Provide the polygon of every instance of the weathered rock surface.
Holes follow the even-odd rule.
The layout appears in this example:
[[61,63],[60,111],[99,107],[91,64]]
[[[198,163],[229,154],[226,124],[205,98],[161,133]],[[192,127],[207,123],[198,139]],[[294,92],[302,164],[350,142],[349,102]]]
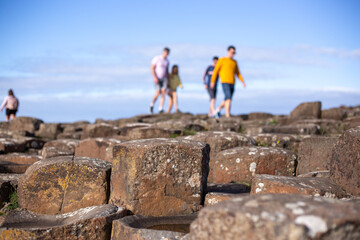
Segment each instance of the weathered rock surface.
[[332,109],[322,110],[321,115],[322,118],[325,119],[331,119],[338,120],[342,121],[347,115],[346,110],[345,110],[341,108],[330,108]]
[[20,207],[25,208],[36,213],[49,214],[55,214],[71,212],[84,207],[106,204],[109,196],[109,184],[111,165],[105,161],[82,157],[56,157],[58,158],[49,159],[45,161],[39,161],[31,166],[20,179],[18,189],[18,199]]
[[25,132],[25,135],[32,135],[36,132],[35,131],[39,129],[41,123],[43,123],[43,121],[42,120],[30,117],[17,117],[10,122],[10,130],[13,132],[22,133],[20,132]]
[[22,152],[26,150],[26,146],[25,142],[16,139],[6,138],[1,138],[0,141],[0,153],[4,153],[17,152]]
[[251,120],[263,120],[268,119],[273,117],[273,115],[269,113],[257,112],[253,112],[248,114],[248,119]]
[[237,197],[249,196],[248,195],[250,194],[246,193],[241,194],[223,193],[215,192],[211,192],[207,194],[206,195],[204,205],[205,207],[213,205],[218,203],[224,201]]
[[110,138],[90,138],[80,141],[77,145],[75,151],[75,156],[80,156],[94,158],[100,159],[106,161],[110,163],[112,163],[113,155],[113,147],[123,142],[121,140]]
[[243,121],[241,117],[230,117],[230,118],[210,119],[206,120],[207,125],[205,125],[207,130],[212,131],[226,131],[241,132],[242,130],[242,121]]
[[51,158],[63,156],[73,156],[74,154],[74,152],[68,149],[64,149],[53,147],[44,147],[41,152],[42,152],[42,160],[45,160]]
[[310,172],[303,174],[298,175],[297,177],[314,177],[329,178],[330,176],[330,171],[328,170],[324,170],[326,171],[320,171]]
[[56,139],[57,135],[61,132],[60,124],[58,123],[41,123],[39,129],[40,130],[35,131],[35,136],[48,139]]
[[284,149],[269,147],[257,147],[241,147],[229,149],[218,153],[212,158],[209,165],[210,169],[208,180],[211,183],[219,183],[242,182],[250,183],[255,174],[267,174],[287,176],[294,176],[296,164],[296,155],[291,151]]
[[206,190],[207,179],[209,168],[208,164],[209,160],[209,146],[203,143],[194,141],[177,139],[147,139],[145,140],[136,140],[123,143],[114,147],[114,155],[112,172],[111,177],[111,195],[110,202],[114,204],[124,206],[135,214],[139,214],[151,216],[160,216],[185,214],[193,212],[202,204]]
[[120,134],[120,129],[117,127],[113,125],[104,123],[99,123],[101,124],[92,124],[86,125],[86,126],[83,130],[83,132],[81,136],[81,139],[92,138],[112,137]]
[[298,163],[296,171],[298,175],[316,171],[323,171],[329,169],[329,164],[332,152],[332,149],[338,137],[320,137],[312,136],[314,137],[305,138],[300,144],[298,152]]
[[161,239],[174,240],[179,239],[187,233],[189,233],[190,224],[196,219],[196,215],[192,214],[193,215],[179,216],[151,217],[138,215],[130,216],[114,221],[113,224],[111,239],[114,240],[142,240]]
[[17,184],[18,176],[20,174],[0,174],[0,209],[4,207],[5,203],[10,202],[10,194],[15,191]]
[[134,122],[136,123],[129,123],[125,125],[120,128],[120,135],[123,136],[127,136],[129,130],[136,128],[150,127],[154,125],[147,123],[140,123]]
[[256,195],[240,198],[235,198],[205,208],[201,210],[197,219],[191,224],[190,231],[190,239],[195,240],[234,240],[232,239],[245,240],[249,239],[256,240],[274,240],[289,239],[293,240],[316,239],[326,240],[335,239],[354,240],[360,238],[360,205],[353,202],[343,201],[318,197],[282,194],[268,194],[266,195]]
[[199,132],[194,135],[183,137],[178,139],[185,139],[198,141],[206,143],[210,145],[211,152],[210,153],[210,158],[211,158],[217,153],[224,150],[236,147],[245,146],[255,146],[256,142],[251,138],[234,132],[212,131],[209,131],[205,132]]
[[65,239],[110,239],[112,222],[117,219],[124,217],[127,214],[125,210],[112,205],[104,205],[100,206],[93,206],[80,209],[71,213],[56,215],[57,216],[37,214],[29,211],[15,211],[8,213],[5,220],[0,228],[0,240],[25,239],[50,239],[62,240]]
[[31,155],[23,153],[9,153],[11,154],[0,155],[0,172],[3,173],[24,173],[28,167],[29,167],[34,163],[42,159],[41,158],[41,157],[37,155]]
[[262,133],[273,133],[292,134],[303,134],[301,135],[311,134],[315,135],[320,133],[320,125],[312,123],[297,123],[299,124],[294,124],[282,126],[278,126],[270,125],[262,127]]
[[305,102],[307,103],[302,103],[295,108],[290,114],[290,121],[301,119],[316,118],[321,118],[321,102]]
[[266,133],[262,133],[254,136],[253,137],[256,142],[258,146],[273,147],[279,147],[288,149],[293,151],[296,152],[298,151],[298,148],[302,138],[298,135],[288,134],[276,134]]
[[343,131],[350,129],[350,128],[354,128],[360,126],[360,116],[356,116],[358,117],[354,117],[346,118],[343,122],[341,127]]
[[334,145],[332,154],[329,166],[330,170],[330,179],[341,186],[348,193],[358,196],[360,195],[360,127],[356,127],[348,130],[344,132]]
[[75,153],[75,148],[78,143],[79,143],[79,140],[71,139],[60,139],[51,141],[45,143],[43,148],[42,149],[42,158],[43,160],[55,157],[61,156],[65,156],[74,155]]
[[45,148],[48,147],[53,147],[61,149],[68,150],[73,152],[74,155],[75,151],[75,148],[76,146],[80,141],[76,139],[60,139],[51,141],[45,143],[43,147]]
[[256,175],[253,180],[251,190],[251,194],[283,193],[290,194],[297,194],[318,196],[322,196],[335,198],[342,198],[347,196],[345,192],[341,188],[341,187],[333,183],[329,179],[321,178],[315,178],[311,177],[309,178],[301,177],[303,178],[291,177],[277,176],[262,174],[264,175]]
[[173,134],[177,134],[180,135],[181,131],[180,130],[176,131],[177,130],[166,129],[158,127],[139,127],[141,128],[136,128],[128,129],[126,133],[126,137],[127,137],[131,140],[141,139],[158,138],[170,138]]

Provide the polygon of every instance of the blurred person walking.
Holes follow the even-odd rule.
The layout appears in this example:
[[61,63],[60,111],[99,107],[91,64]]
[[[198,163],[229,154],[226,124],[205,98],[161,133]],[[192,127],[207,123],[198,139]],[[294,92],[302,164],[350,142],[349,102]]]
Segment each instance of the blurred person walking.
[[210,103],[208,116],[211,117],[215,117],[215,102],[216,98],[217,88],[218,77],[216,77],[214,88],[212,88],[210,87],[211,81],[211,77],[212,77],[215,66],[218,60],[218,56],[214,56],[212,60],[213,62],[212,64],[207,67],[204,73],[203,78],[203,83],[205,87],[206,91],[207,90],[210,97]]
[[176,93],[177,87],[183,88],[183,86],[179,76],[179,72],[178,65],[173,65],[172,68],[171,73],[169,76],[169,83],[168,94],[170,98],[169,101],[169,106],[167,112],[168,113],[170,113],[173,105],[174,105],[175,109],[175,110],[177,113],[181,111],[178,109],[178,105],[177,92]]
[[5,97],[0,108],[1,112],[5,106],[6,110],[6,122],[7,122],[10,120],[8,119],[12,120],[15,118],[19,105],[19,101],[14,95],[14,93],[12,89],[11,88],[8,92],[8,96]]
[[230,117],[231,102],[235,87],[235,75],[237,75],[240,81],[243,83],[244,87],[247,87],[240,73],[236,60],[233,59],[236,53],[235,46],[229,46],[227,50],[227,56],[219,59],[215,67],[213,74],[211,78],[211,88],[215,88],[216,77],[219,75],[225,97],[224,101],[219,106],[216,111],[216,115],[219,119],[221,115],[220,113],[221,109],[225,107],[225,116]]
[[161,94],[161,97],[159,107],[159,113],[163,113],[163,106],[165,98],[165,93],[166,89],[168,86],[168,80],[169,70],[168,72],[169,62],[167,56],[169,55],[170,49],[167,47],[165,47],[162,54],[153,58],[151,66],[151,72],[154,79],[154,81],[156,88],[156,92],[150,105],[150,113],[152,114],[154,113],[153,108],[156,101],[159,95]]

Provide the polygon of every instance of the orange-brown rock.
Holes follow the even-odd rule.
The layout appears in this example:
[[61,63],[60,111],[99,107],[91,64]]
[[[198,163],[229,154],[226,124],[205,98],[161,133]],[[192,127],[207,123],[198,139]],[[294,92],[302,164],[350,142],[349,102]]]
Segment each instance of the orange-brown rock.
[[111,138],[91,138],[80,141],[76,146],[75,153],[75,156],[81,156],[100,159],[108,162],[112,163],[113,155],[113,147],[122,142],[124,142],[120,140]]
[[54,147],[44,147],[41,152],[42,152],[42,160],[45,160],[51,158],[62,156],[73,156],[74,154],[74,152],[68,149],[62,149]]
[[263,174],[261,175],[259,174],[254,177],[252,184],[251,190],[251,194],[283,193],[290,194],[297,194],[318,196],[322,196],[334,198],[342,198],[347,196],[345,192],[341,188],[341,187],[333,183],[329,179],[323,178],[315,178],[311,177],[307,178],[303,177],[302,178],[292,177],[276,176]]
[[334,146],[329,165],[330,175],[330,179],[341,186],[346,192],[356,196],[360,196],[360,127],[356,127],[348,130],[342,134],[340,138],[336,142]]
[[0,141],[0,152],[1,154],[15,152],[22,152],[26,150],[26,145],[24,141],[21,141],[17,139],[7,138],[1,138]]
[[85,208],[69,213],[56,215],[49,215],[37,214],[26,210],[20,211],[13,211],[9,213],[0,228],[0,240],[15,240],[22,239],[33,240],[44,239],[61,240],[66,239],[70,240],[87,239],[96,239],[101,240],[106,239],[110,239],[111,235],[112,221],[123,217],[127,214],[125,210],[112,205],[103,205],[101,206],[93,206]]
[[285,149],[269,147],[257,147],[239,147],[226,150],[218,153],[211,159],[209,164],[210,170],[208,180],[211,183],[219,183],[242,182],[250,183],[255,174],[267,174],[287,176],[294,176],[296,164],[296,155],[292,152]]
[[160,216],[186,214],[197,210],[203,201],[206,190],[206,185],[208,173],[209,149],[208,145],[197,141],[174,139],[161,139],[155,139],[136,140],[122,143],[114,147],[114,155],[112,172],[111,177],[111,193],[110,202],[114,204],[124,206],[135,214],[139,214],[151,216]]
[[284,194],[268,194],[264,195],[254,195],[246,197],[234,198],[202,209],[199,214],[197,219],[191,224],[190,231],[190,240],[209,240],[213,239],[226,240],[281,240],[285,239],[298,240],[321,240],[340,239],[352,240],[359,239],[360,235],[360,205],[352,201],[344,201],[319,197]]
[[68,150],[73,152],[74,155],[75,151],[75,148],[76,146],[79,142],[79,140],[75,139],[59,139],[57,140],[53,140],[45,143],[43,147],[45,148],[48,147],[54,147],[60,149]]
[[104,123],[99,123],[101,124],[90,124],[86,125],[81,136],[81,139],[92,138],[111,137],[116,136],[120,134],[120,129],[117,127],[113,125]]
[[245,146],[254,146],[256,143],[252,138],[239,134],[235,132],[215,131],[208,131],[204,132],[199,132],[194,135],[179,138],[181,139],[185,139],[198,141],[206,143],[210,145],[210,158],[211,158],[217,153],[224,150],[236,147]]
[[303,139],[299,146],[298,155],[298,163],[296,171],[298,175],[318,171],[324,171],[329,169],[329,164],[332,152],[332,149],[338,137],[327,137],[314,136]]
[[218,203],[224,201],[237,197],[247,196],[250,194],[240,194],[224,193],[213,192],[206,194],[204,205],[205,207],[213,205]]
[[125,136],[132,140],[140,139],[159,138],[170,138],[173,134],[177,133],[176,134],[180,135],[181,131],[179,130],[174,130],[157,127],[141,127],[139,128],[135,128],[127,129],[126,134]]
[[300,119],[317,118],[321,118],[321,102],[305,102],[307,103],[302,103],[295,108],[290,114],[290,119],[291,121]]
[[11,154],[0,155],[0,172],[3,173],[24,173],[28,167],[29,167],[34,163],[42,159],[41,158],[41,157],[37,155],[31,155],[23,153],[9,153]]
[[20,207],[25,208],[36,213],[49,214],[55,214],[71,212],[84,207],[106,204],[109,196],[109,184],[111,164],[101,160],[82,157],[58,157],[43,161],[39,161],[31,166],[20,179],[18,189],[18,199]]
[[321,117],[324,119],[331,119],[338,120],[342,121],[347,115],[346,110],[342,108],[330,108],[332,109],[322,110]]

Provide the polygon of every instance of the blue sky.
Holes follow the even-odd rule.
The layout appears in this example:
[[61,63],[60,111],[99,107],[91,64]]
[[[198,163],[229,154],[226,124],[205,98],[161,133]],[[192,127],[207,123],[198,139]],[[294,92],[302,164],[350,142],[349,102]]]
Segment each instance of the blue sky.
[[[180,110],[195,113],[206,113],[208,109],[208,97],[202,85],[202,74],[214,55],[225,56],[227,46],[231,44],[237,47],[236,59],[247,84],[247,89],[237,83],[232,109],[233,114],[247,113],[256,111],[287,114],[298,104],[305,101],[322,101],[324,108],[360,104],[360,60],[359,1],[208,1],[44,1],[1,0],[0,5],[0,92],[5,97],[9,88],[13,88],[20,101],[19,116],[33,116],[48,122],[66,122],[79,120],[112,119],[146,113],[152,97],[155,92],[150,71],[151,58],[161,53],[163,46],[171,47],[170,64],[178,64],[184,87],[179,93]],[[216,104],[224,97],[220,88]]]

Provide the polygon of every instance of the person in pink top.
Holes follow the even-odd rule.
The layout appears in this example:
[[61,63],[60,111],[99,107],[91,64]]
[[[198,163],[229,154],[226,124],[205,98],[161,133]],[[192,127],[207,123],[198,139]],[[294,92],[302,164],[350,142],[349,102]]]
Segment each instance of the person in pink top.
[[165,47],[162,54],[153,58],[151,65],[151,72],[154,79],[154,81],[156,88],[156,92],[150,105],[150,113],[153,114],[153,107],[157,99],[161,92],[161,97],[159,107],[159,113],[163,113],[163,107],[165,96],[165,92],[168,86],[168,82],[169,70],[168,72],[169,62],[167,56],[169,55],[170,49],[166,47]]
[[1,112],[5,106],[6,110],[6,122],[8,122],[10,117],[10,120],[14,119],[17,111],[18,110],[19,102],[17,98],[15,97],[12,89],[11,88],[8,92],[8,96],[6,96],[0,108]]

